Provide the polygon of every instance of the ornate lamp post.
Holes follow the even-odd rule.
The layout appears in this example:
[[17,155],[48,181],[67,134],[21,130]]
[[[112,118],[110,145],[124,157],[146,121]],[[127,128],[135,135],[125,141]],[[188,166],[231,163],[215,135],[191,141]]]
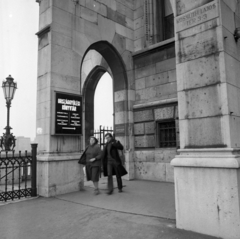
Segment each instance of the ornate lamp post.
[[5,100],[6,98],[7,114],[7,126],[5,127],[6,131],[0,139],[0,148],[1,148],[5,151],[11,151],[14,149],[16,140],[12,133],[10,133],[11,128],[12,129],[9,125],[10,112],[11,102],[14,97],[15,92],[17,88],[17,82],[16,84],[10,74],[6,79],[6,81],[3,81],[2,86],[4,94]]

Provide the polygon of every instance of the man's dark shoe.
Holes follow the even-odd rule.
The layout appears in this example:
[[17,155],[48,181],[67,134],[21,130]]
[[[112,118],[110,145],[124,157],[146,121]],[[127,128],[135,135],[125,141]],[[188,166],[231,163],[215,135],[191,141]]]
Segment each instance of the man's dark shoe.
[[113,190],[109,191],[108,190],[107,194],[110,195],[113,193]]
[[122,189],[119,189],[118,191],[119,193],[123,192]]

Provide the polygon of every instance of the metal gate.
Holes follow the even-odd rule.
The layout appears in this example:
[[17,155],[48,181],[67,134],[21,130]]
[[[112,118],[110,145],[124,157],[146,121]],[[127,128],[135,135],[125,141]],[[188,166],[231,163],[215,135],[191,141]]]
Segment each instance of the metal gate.
[[102,128],[101,124],[98,130],[95,130],[94,134],[94,138],[95,137],[99,140],[99,144],[102,150],[105,144],[105,142],[104,137],[106,133],[111,133],[112,135],[114,131],[111,126],[110,128],[103,126]]
[[0,201],[5,201],[23,198],[24,197],[32,197],[37,196],[36,176],[37,164],[36,151],[37,153],[37,144],[31,144],[32,152],[28,153],[26,150],[24,155],[21,154],[21,151],[19,151],[19,154],[15,154],[14,151],[10,154],[4,151],[0,152]]

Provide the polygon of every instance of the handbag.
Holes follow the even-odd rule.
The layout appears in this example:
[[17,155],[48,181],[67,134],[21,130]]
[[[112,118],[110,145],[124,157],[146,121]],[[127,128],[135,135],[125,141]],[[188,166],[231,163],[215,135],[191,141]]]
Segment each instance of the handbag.
[[81,156],[78,162],[78,164],[86,165],[86,156],[85,151]]

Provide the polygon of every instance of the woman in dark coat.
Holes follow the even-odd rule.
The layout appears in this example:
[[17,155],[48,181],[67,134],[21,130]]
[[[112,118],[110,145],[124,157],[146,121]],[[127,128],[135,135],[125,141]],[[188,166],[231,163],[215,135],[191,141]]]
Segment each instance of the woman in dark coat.
[[94,190],[94,194],[98,196],[99,192],[98,184],[101,171],[101,150],[98,144],[98,141],[94,136],[90,137],[90,145],[86,148],[79,161],[81,164],[81,161],[85,156],[86,160],[86,171],[87,181],[92,181],[95,189]]

